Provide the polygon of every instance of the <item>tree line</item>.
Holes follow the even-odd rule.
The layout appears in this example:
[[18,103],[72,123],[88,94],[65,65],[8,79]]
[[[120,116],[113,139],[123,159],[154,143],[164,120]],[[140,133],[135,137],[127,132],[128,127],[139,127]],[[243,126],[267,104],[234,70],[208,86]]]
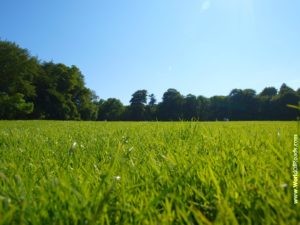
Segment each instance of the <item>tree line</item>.
[[216,120],[294,120],[297,116],[297,111],[286,107],[287,103],[297,105],[300,100],[300,88],[295,90],[283,83],[278,91],[275,87],[267,87],[257,94],[253,89],[234,89],[226,96],[214,96],[209,98],[190,94],[184,96],[178,90],[171,88],[164,93],[161,102],[157,102],[154,94],[149,94],[147,90],[138,90],[133,93],[129,105],[123,105],[121,101],[115,98],[99,99],[95,92],[85,86],[83,73],[75,66],[67,66],[61,63],[43,62],[29,54],[28,50],[21,48],[17,44],[7,41],[0,41],[0,119],[42,119],[65,120],[104,120],[113,121],[126,120],[131,121],[158,120],[162,121],[195,120],[207,121]]
[[156,104],[156,100],[153,94],[148,95],[147,90],[139,90],[133,93],[129,106],[124,106],[118,99],[112,98],[106,100],[100,100],[99,105],[99,120],[138,120],[136,121],[147,120],[174,121],[181,120],[198,120],[202,121],[223,120],[293,120],[297,119],[297,111],[287,107],[287,103],[297,105],[300,100],[300,88],[296,91],[284,84],[282,84],[279,91],[274,87],[266,87],[258,95],[253,89],[233,89],[228,96],[215,96],[208,98],[201,96],[197,96],[190,94],[183,96],[180,92],[175,89],[168,89],[163,95],[162,101]]

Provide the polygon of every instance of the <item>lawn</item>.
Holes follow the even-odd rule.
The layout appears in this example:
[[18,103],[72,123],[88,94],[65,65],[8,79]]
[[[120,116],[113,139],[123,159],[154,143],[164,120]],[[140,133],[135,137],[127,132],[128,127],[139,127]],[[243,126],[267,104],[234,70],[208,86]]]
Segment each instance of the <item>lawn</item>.
[[297,122],[74,122],[42,121],[0,121],[0,224],[228,224],[232,225],[237,224],[300,224],[300,205],[293,204],[293,179],[292,175],[293,151],[293,137],[297,132]]

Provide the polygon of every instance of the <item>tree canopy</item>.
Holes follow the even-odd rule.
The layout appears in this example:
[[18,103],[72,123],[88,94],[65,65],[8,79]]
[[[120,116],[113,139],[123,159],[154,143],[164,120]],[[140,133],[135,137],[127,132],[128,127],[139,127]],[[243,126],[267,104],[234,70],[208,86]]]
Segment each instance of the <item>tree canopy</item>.
[[300,87],[296,91],[283,82],[278,91],[275,87],[266,87],[258,94],[252,89],[234,89],[226,96],[213,96],[208,98],[191,94],[184,96],[178,90],[171,88],[164,92],[161,102],[157,102],[154,94],[148,95],[148,91],[144,89],[137,90],[132,94],[130,105],[126,106],[117,98],[99,99],[95,92],[86,87],[84,80],[84,76],[76,65],[68,66],[61,63],[47,62],[41,62],[35,57],[31,56],[28,50],[20,47],[16,44],[8,41],[0,41],[0,119],[43,119],[66,120],[131,120],[135,121],[152,120],[174,121],[179,120],[282,120],[295,120],[299,112],[286,106],[289,104],[298,105],[300,98]]
[[128,117],[132,120],[144,120],[146,119],[145,115],[147,99],[147,90],[139,90],[132,94],[132,97],[130,101],[130,108],[129,106],[130,113],[130,117]]
[[38,60],[34,57],[30,56],[29,52],[25,49],[20,48],[19,46],[14,43],[2,41],[0,43],[0,103],[1,107],[0,114],[0,118],[12,119],[17,118],[26,118],[27,115],[33,112],[34,108],[33,102],[36,95],[36,87],[34,84],[35,79],[36,79],[40,72],[40,66]]
[[84,77],[76,66],[69,67],[63,64],[56,64],[52,62],[46,62],[40,63],[36,57],[31,57],[27,49],[23,49],[14,43],[4,41],[0,41],[0,103],[1,107],[0,114],[0,119],[24,119],[28,118],[41,119],[74,120],[91,120],[97,118],[97,106],[94,104],[97,99],[96,95],[84,85]]

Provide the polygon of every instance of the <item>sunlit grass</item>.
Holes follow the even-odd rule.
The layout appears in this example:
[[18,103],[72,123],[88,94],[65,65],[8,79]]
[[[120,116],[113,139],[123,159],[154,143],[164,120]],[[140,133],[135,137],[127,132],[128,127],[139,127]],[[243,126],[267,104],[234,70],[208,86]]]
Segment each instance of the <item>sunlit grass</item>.
[[300,219],[300,205],[293,205],[292,174],[291,170],[293,142],[293,136],[296,132],[297,124],[292,122],[215,122],[211,123],[185,122],[170,123],[150,122],[133,123],[129,122],[102,122],[4,121],[0,124],[0,224],[296,224]]

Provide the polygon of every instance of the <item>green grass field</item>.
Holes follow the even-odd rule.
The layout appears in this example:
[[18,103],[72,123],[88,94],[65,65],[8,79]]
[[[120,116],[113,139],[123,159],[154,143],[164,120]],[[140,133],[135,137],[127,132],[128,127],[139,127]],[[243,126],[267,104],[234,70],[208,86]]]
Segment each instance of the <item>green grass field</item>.
[[293,136],[297,131],[297,122],[213,122],[209,123],[193,122],[68,122],[38,121],[1,121],[0,126],[0,224],[232,224],[300,224],[300,204],[293,205],[292,171],[293,149]]

